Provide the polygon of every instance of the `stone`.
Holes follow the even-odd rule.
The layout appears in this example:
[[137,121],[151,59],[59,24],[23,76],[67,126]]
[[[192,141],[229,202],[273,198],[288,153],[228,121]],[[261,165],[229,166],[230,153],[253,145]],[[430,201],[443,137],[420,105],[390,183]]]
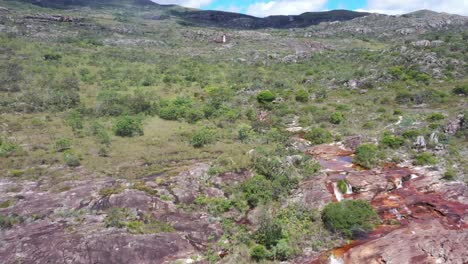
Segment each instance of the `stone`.
[[456,119],[450,120],[444,129],[444,132],[449,135],[453,135],[457,133],[461,128],[464,120],[464,115],[458,115]]
[[424,137],[425,136],[418,136],[416,139],[416,140],[413,145],[415,148],[424,150],[425,148],[426,150],[426,143]]

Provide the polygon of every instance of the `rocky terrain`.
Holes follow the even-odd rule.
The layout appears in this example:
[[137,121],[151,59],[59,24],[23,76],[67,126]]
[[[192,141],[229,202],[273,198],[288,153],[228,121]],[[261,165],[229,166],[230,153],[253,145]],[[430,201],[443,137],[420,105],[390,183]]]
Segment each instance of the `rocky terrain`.
[[468,241],[468,100],[468,44],[467,17],[423,10],[399,16],[353,12],[343,10],[261,18],[234,13],[188,9],[173,5],[159,5],[146,0],[66,0],[0,0],[0,263],[332,263],[468,263],[466,245]]

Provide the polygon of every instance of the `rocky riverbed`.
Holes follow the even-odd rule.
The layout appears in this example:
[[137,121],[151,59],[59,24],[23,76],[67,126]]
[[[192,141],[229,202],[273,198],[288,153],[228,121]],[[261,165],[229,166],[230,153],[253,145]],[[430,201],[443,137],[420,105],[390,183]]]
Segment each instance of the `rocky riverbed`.
[[[468,262],[468,254],[466,250],[466,244],[468,240],[468,189],[464,183],[458,182],[451,183],[443,182],[439,173],[423,167],[416,167],[406,164],[388,164],[384,167],[371,170],[365,170],[352,164],[352,152],[341,145],[312,146],[307,152],[315,157],[322,165],[326,173],[322,182],[327,188],[335,201],[346,199],[359,199],[368,200],[375,207],[383,221],[381,226],[377,227],[375,231],[330,252],[325,253],[317,259],[308,263],[457,263],[462,264]],[[336,186],[339,180],[347,181],[348,189],[347,193],[341,193]],[[317,197],[323,197],[322,193],[318,192]]]

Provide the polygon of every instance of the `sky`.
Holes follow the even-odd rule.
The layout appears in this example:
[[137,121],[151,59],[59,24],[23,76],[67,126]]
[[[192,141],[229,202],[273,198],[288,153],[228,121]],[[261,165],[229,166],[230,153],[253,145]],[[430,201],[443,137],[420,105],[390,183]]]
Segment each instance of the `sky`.
[[381,13],[388,14],[402,14],[423,9],[429,9],[435,11],[464,15],[468,15],[468,0],[197,0],[151,0],[161,4],[176,4],[188,7],[203,9],[228,11],[242,13],[260,17],[272,15],[295,15],[310,11],[323,11],[337,9],[343,9]]

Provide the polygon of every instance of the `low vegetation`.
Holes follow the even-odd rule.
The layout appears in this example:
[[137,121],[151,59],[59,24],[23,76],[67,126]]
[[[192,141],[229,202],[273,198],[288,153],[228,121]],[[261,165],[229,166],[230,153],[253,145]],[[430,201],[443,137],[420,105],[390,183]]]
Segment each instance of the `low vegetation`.
[[371,231],[375,225],[379,223],[379,218],[373,207],[368,202],[359,200],[344,200],[340,202],[328,204],[322,211],[322,219],[326,227],[331,231],[340,233],[349,238],[356,238],[367,232]]

